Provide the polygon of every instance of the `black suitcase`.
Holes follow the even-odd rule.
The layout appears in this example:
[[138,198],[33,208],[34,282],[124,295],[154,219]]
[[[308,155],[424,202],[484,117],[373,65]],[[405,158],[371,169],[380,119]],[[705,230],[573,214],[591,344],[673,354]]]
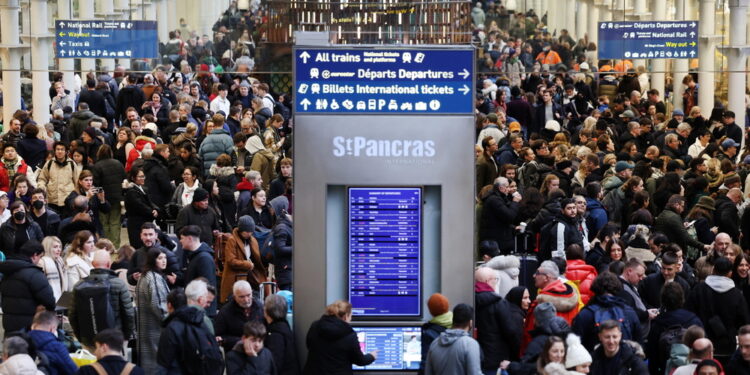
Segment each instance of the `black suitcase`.
[[[516,233],[514,236],[514,255],[520,260],[519,277],[519,285],[527,288],[532,300],[536,297],[537,289],[535,285],[534,275],[540,264],[536,255],[528,250],[529,248],[530,238],[534,238],[528,233]],[[521,243],[521,248],[519,248],[519,240]]]

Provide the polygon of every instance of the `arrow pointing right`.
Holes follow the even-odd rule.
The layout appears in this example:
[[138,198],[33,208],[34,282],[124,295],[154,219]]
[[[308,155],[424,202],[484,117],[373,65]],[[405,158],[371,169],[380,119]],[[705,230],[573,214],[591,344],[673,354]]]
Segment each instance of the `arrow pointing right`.
[[303,63],[306,64],[308,59],[311,57],[309,53],[307,51],[303,51],[303,53],[299,57],[303,59]]
[[463,70],[463,71],[458,73],[458,75],[462,76],[465,80],[466,79],[469,77],[470,73],[465,67]]
[[457,90],[463,92],[464,95],[466,95],[468,94],[470,90],[468,86],[464,84],[462,88],[461,88]]
[[304,98],[300,103],[303,107],[305,111],[307,110],[309,105],[312,104],[307,98]]

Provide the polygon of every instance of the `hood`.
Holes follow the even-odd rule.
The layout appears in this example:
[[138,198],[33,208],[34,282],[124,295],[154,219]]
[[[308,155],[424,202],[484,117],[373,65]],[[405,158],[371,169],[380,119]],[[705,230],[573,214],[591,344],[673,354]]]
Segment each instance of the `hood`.
[[146,159],[144,159],[144,163],[143,167],[144,171],[148,171],[154,168],[165,167],[166,167],[167,164],[161,156],[155,153],[150,158]]
[[556,280],[543,289],[542,293],[538,293],[537,300],[538,303],[549,302],[553,304],[558,313],[566,313],[578,307],[578,301],[579,297],[577,292],[569,285],[564,283],[559,280]]
[[230,166],[224,167],[220,167],[216,164],[212,164],[210,168],[209,173],[211,176],[222,177],[230,176],[235,174],[235,172],[234,167]]
[[0,273],[6,276],[10,275],[24,269],[31,268],[36,268],[42,270],[28,260],[9,258],[4,262],[0,262]]
[[450,346],[463,337],[468,337],[468,333],[464,330],[456,329],[448,329],[442,333],[439,337],[438,345],[443,346]]
[[135,147],[138,151],[142,151],[146,144],[150,144],[152,149],[156,146],[156,141],[152,138],[145,136],[138,136],[137,138],[136,136],[134,143]]
[[257,152],[264,150],[265,148],[261,139],[258,135],[253,135],[248,138],[245,145],[246,150],[252,154],[254,154]]
[[515,270],[517,275],[520,265],[520,261],[518,257],[514,256],[505,256],[501,255],[492,258],[484,265],[487,267],[492,268],[499,271],[511,271]]
[[554,215],[562,214],[562,210],[561,205],[559,200],[551,200],[549,201],[548,201],[544,204],[543,209],[545,209]]
[[188,257],[191,259],[196,256],[200,253],[204,252],[208,253],[213,259],[213,256],[214,250],[209,246],[205,243],[201,243],[200,247],[194,251],[188,252]]
[[483,291],[475,293],[475,298],[476,308],[479,309],[486,307],[502,300],[502,297],[492,291]]
[[239,191],[250,191],[254,188],[251,182],[250,182],[245,178],[243,177],[237,185],[236,188]]
[[82,111],[74,112],[71,117],[80,120],[86,120],[95,117],[95,114],[89,110],[84,110],[86,111]]
[[42,372],[38,371],[34,360],[27,354],[17,354],[10,357],[0,365],[0,372],[9,374],[20,375],[32,375],[43,374]]
[[199,325],[203,324],[205,312],[195,306],[191,306],[183,306],[176,310],[165,319],[162,324],[165,328],[172,320],[177,320],[181,321],[187,324]]
[[539,334],[544,334],[557,336],[562,338],[568,336],[566,335],[572,331],[569,325],[566,320],[558,316],[553,317],[553,318],[539,326],[534,329],[536,335],[531,334],[535,336]]
[[354,332],[350,325],[344,321],[336,317],[332,316],[323,316],[318,322],[318,326],[320,334],[323,338],[330,340],[337,340],[346,336]]
[[710,288],[718,293],[724,293],[730,290],[735,287],[734,280],[724,276],[710,275],[706,278],[705,282]]
[[611,295],[596,295],[594,298],[594,302],[606,308],[617,306],[622,307],[626,306],[625,302],[619,297]]
[[599,209],[599,208],[603,209],[603,207],[600,201],[595,199],[587,198],[586,197],[587,207],[588,210],[593,209]]

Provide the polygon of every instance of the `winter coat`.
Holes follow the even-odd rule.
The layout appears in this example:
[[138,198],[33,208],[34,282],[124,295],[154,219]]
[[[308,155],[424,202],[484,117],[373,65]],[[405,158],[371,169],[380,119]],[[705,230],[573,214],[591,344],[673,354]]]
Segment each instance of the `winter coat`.
[[[651,274],[641,281],[638,288],[643,301],[648,308],[661,308],[661,291],[665,283],[665,280],[660,271]],[[678,283],[682,288],[685,296],[687,296],[690,291],[690,285],[680,276],[676,274],[674,281]]]
[[478,334],[477,339],[482,350],[482,362],[481,366],[483,370],[497,369],[499,362],[516,359],[519,348],[518,343],[520,342],[522,326],[514,327],[510,325],[510,310],[507,301],[492,291],[475,291],[475,299],[476,313],[475,322]]
[[152,211],[158,208],[152,202],[147,191],[137,187],[131,183],[125,191],[125,207],[128,226],[128,236],[131,246],[138,248],[142,247],[143,245],[140,239],[140,229],[143,224],[147,222],[152,222],[155,218]]
[[[307,375],[353,375],[352,364],[362,366],[371,364],[375,359],[372,355],[362,353],[356,333],[348,323],[334,316],[325,315],[312,324],[306,335],[306,346],[308,350],[308,356],[303,373]],[[479,349],[476,343],[476,350],[476,374],[479,369]]]
[[246,140],[246,149],[254,155],[249,169],[259,172],[261,175],[263,183],[261,187],[266,191],[269,187],[270,181],[274,180],[275,170],[274,172],[275,164],[273,152],[264,147],[261,139],[257,136],[252,136]]
[[550,225],[543,228],[540,234],[543,236],[542,243],[538,256],[540,261],[551,259],[553,257],[565,257],[565,249],[572,244],[577,244],[584,248],[583,244],[584,238],[583,233],[578,228],[578,222],[576,218],[571,218],[560,213]]
[[223,221],[227,223],[231,228],[237,225],[237,207],[234,194],[236,186],[239,181],[235,173],[235,170],[233,166],[219,167],[215,164],[209,168],[209,175],[215,178],[219,188],[219,203],[223,217]]
[[46,162],[37,175],[37,187],[46,190],[47,194],[47,203],[58,206],[64,206],[65,200],[68,196],[75,188],[79,175],[81,171],[81,167],[76,165],[70,158],[61,163],[54,159]]
[[78,369],[77,365],[73,362],[67,349],[63,343],[51,332],[39,330],[29,330],[28,334],[37,352],[41,352],[46,356],[48,363],[48,370],[50,370],[50,375],[59,375],[74,374]]
[[251,357],[245,354],[242,342],[238,342],[226,355],[227,375],[243,375],[247,374],[268,375],[277,375],[278,367],[275,363],[273,354],[268,348],[262,348],[255,357]]
[[260,257],[258,243],[254,236],[250,236],[248,243],[250,256],[248,258],[245,253],[245,242],[241,237],[237,228],[234,228],[231,237],[225,242],[223,250],[223,271],[221,279],[220,297],[220,301],[226,301],[231,294],[234,283],[238,280],[247,280],[251,285],[254,290],[259,290],[260,283],[267,281],[268,276]]
[[579,305],[580,297],[575,288],[559,280],[554,280],[539,291],[536,299],[532,301],[526,316],[526,320],[524,326],[524,335],[521,344],[521,352],[525,351],[531,339],[530,333],[535,327],[535,318],[533,312],[537,305],[544,302],[549,302],[555,306],[557,316],[563,318],[568,324],[572,323],[579,310]]
[[681,216],[675,212],[670,208],[666,208],[657,216],[654,222],[653,232],[659,232],[664,234],[681,248],[686,249],[688,245],[699,248],[703,248],[705,246],[696,239],[690,237],[685,228]]
[[[111,355],[97,360],[97,364],[98,362],[108,374],[120,374],[129,362],[121,356]],[[85,366],[81,367],[76,375],[98,375],[98,372],[90,364]],[[130,375],[144,375],[146,374],[142,368],[138,366],[136,366],[131,370]]]
[[[18,250],[15,245],[15,238],[16,234],[19,229],[16,223],[11,218],[0,226],[0,250],[7,256],[14,254]],[[27,213],[26,221],[28,225],[26,225],[26,238],[35,240],[40,242],[44,239],[44,235],[38,224],[31,220],[29,215]]]
[[511,289],[519,285],[520,261],[517,256],[513,255],[503,256],[502,255],[494,257],[484,264],[484,266],[494,269],[498,278],[497,294],[504,298]]
[[137,162],[143,162],[142,155],[143,150],[148,145],[152,150],[156,145],[156,140],[153,138],[140,135],[135,138],[134,143],[134,147],[128,152],[125,168],[128,173]]
[[599,342],[597,328],[597,323],[595,319],[595,312],[598,310],[605,310],[610,309],[616,306],[623,310],[625,319],[629,322],[630,331],[623,331],[623,339],[625,339],[642,342],[640,323],[639,319],[635,311],[620,298],[615,296],[609,295],[600,296],[596,295],[587,306],[582,309],[573,322],[572,331],[579,335],[582,343],[589,351],[593,350],[597,343]]
[[82,90],[79,95],[78,103],[87,103],[91,111],[95,114],[100,117],[106,117],[106,108],[105,99],[101,92],[93,89],[89,89],[87,90]]
[[66,272],[68,276],[68,283],[70,290],[82,279],[89,276],[93,267],[88,259],[84,259],[79,255],[71,252],[66,256],[65,261]]
[[301,374],[299,359],[295,339],[287,320],[273,321],[268,326],[268,333],[264,341],[264,345],[273,354],[274,362],[277,366],[279,375],[297,375]]
[[175,189],[170,179],[167,167],[167,162],[159,153],[154,153],[151,157],[145,160],[143,169],[146,177],[145,184],[152,202],[158,207],[164,207],[171,199]]
[[245,316],[244,309],[236,303],[233,298],[223,305],[216,318],[215,323],[215,335],[222,337],[222,345],[227,353],[232,349],[237,342],[239,342],[243,334],[243,328],[246,322],[254,321],[263,322],[264,318],[262,303],[259,299],[254,298],[251,305],[249,314]]
[[[71,140],[80,138],[83,132],[89,125],[90,120],[96,117],[95,113],[89,110],[74,112],[71,117],[70,121],[69,132],[69,138]],[[102,100],[102,107],[104,104]]]
[[636,346],[640,351],[640,347],[637,343],[627,342],[623,339],[620,344],[620,348],[617,354],[612,358],[607,358],[605,354],[602,346],[598,346],[594,351],[592,355],[593,362],[590,368],[590,375],[641,375],[648,374],[648,370],[643,358],[637,355],[637,350],[633,348]]
[[59,257],[57,261],[46,255],[42,257],[37,265],[43,270],[52,289],[56,301],[59,299],[63,292],[69,290],[68,283],[68,278],[64,260]]
[[[214,252],[212,248],[205,243],[201,243],[200,247],[193,251],[186,251],[186,255],[188,260],[188,266],[184,275],[185,285],[199,277],[203,277],[207,283],[215,288],[217,287],[216,272],[216,268],[214,260]],[[212,317],[216,315],[216,308],[217,302],[215,298],[210,307],[205,309],[209,317]]]
[[126,277],[127,282],[132,285],[136,285],[137,281],[132,274],[137,273],[142,273],[146,263],[148,251],[154,248],[165,254],[167,258],[167,266],[164,271],[164,275],[175,274],[178,280],[182,280],[182,271],[180,261],[175,253],[158,243],[156,243],[153,247],[149,248],[144,246],[136,250],[129,261],[129,266],[127,270]]
[[292,271],[293,237],[293,223],[284,215],[279,215],[277,224],[274,227],[271,234],[273,238],[272,248],[274,257],[273,258],[276,280],[280,290],[291,290],[292,282]]
[[275,198],[282,195],[286,192],[286,181],[290,178],[280,175],[271,181],[269,186],[268,199],[269,202]]
[[210,206],[205,210],[199,210],[191,204],[182,208],[178,213],[175,226],[175,231],[178,232],[185,226],[190,225],[196,225],[200,227],[201,231],[200,242],[209,243],[213,243],[213,230],[220,230],[219,218],[217,213]]
[[539,233],[544,225],[545,225],[551,221],[560,214],[562,210],[560,204],[560,200],[548,200],[544,205],[535,217],[527,223],[527,231],[530,231],[530,233]]
[[19,140],[17,146],[17,150],[18,154],[27,164],[35,169],[39,168],[45,161],[47,154],[47,145],[44,140],[37,138],[26,138]]
[[512,250],[514,235],[514,220],[518,213],[519,207],[518,203],[512,201],[511,197],[495,189],[483,202],[482,216],[479,233],[480,241],[487,240],[495,240],[500,247],[502,253],[507,254]]
[[0,302],[3,313],[2,323],[5,332],[13,332],[30,326],[37,307],[41,304],[47,311],[54,311],[56,301],[52,290],[42,270],[31,262],[29,258],[21,257],[15,258],[11,257],[0,263],[0,272],[3,278],[0,284],[0,294],[3,298]]
[[166,317],[160,324],[163,328],[159,337],[160,328],[156,328],[158,354],[155,359],[161,372],[150,372],[146,369],[147,374],[153,374],[158,373],[170,375],[181,375],[188,372],[183,368],[185,351],[187,344],[185,337],[185,333],[189,325],[199,326],[201,330],[205,330],[212,331],[206,326],[204,311],[194,306],[188,305],[177,309]]
[[487,157],[483,155],[477,159],[475,164],[476,176],[476,193],[478,194],[484,186],[493,184],[495,179],[498,178],[499,168],[495,161],[492,157]]
[[681,308],[675,310],[663,312],[651,321],[646,348],[645,349],[646,354],[649,359],[649,367],[652,373],[664,373],[664,365],[668,358],[669,353],[662,353],[660,349],[660,345],[659,341],[662,334],[663,333],[673,327],[678,326],[685,328],[695,325],[703,327],[701,320],[693,313],[687,310]]
[[496,154],[497,165],[500,166],[507,164],[511,164],[515,166],[518,166],[522,160],[516,152],[511,146],[510,143],[506,143],[500,148]]
[[115,105],[116,118],[123,121],[126,119],[126,112],[127,108],[132,107],[137,110],[140,109],[145,101],[145,97],[142,89],[135,85],[128,85],[120,90],[117,95],[116,106]]
[[741,326],[750,323],[750,316],[747,303],[741,291],[735,287],[734,282],[727,277],[712,275],[707,277],[705,281],[701,282],[687,294],[685,309],[694,312],[701,320],[706,330],[706,337],[713,341],[716,355],[730,355],[736,347],[735,333]]
[[581,295],[582,303],[587,304],[590,299],[594,297],[594,293],[590,290],[594,280],[597,276],[597,271],[593,266],[586,264],[584,260],[568,260],[565,274],[565,278],[574,283],[578,288]]
[[[12,183],[9,172],[5,163],[0,160],[0,189],[6,192],[10,192],[10,186]],[[19,156],[18,161],[15,166],[15,172],[14,176],[21,175],[21,174],[26,175],[31,171],[25,161]]]
[[745,360],[742,355],[740,349],[737,349],[732,355],[728,364],[726,368],[726,374],[741,375],[750,375],[750,362]]
[[164,339],[161,333],[162,321],[167,314],[167,297],[169,290],[167,283],[162,275],[153,271],[142,274],[136,287],[136,296],[138,309],[137,314],[137,349],[139,364],[147,374],[156,374],[157,364],[157,352],[160,357],[163,351],[160,347],[160,341]]
[[[119,329],[123,334],[125,338],[129,338],[134,334],[135,324],[135,313],[132,296],[126,283],[112,270],[100,268],[94,268],[84,280],[99,281],[109,280],[110,286],[110,299],[109,303],[112,308],[115,319],[115,323],[113,327]],[[79,309],[86,310],[87,306],[76,306],[75,303],[71,307],[69,313],[70,323],[76,335],[85,345],[94,346],[93,337],[80,337],[81,328],[77,318]],[[73,288],[73,301],[75,301],[76,288]]]
[[123,165],[118,160],[111,158],[97,161],[91,169],[94,181],[94,186],[102,187],[105,192],[105,199],[111,204],[119,204],[124,198],[122,185],[124,180],[126,179],[126,172]]
[[587,205],[586,210],[587,214],[586,219],[587,228],[589,229],[589,240],[592,240],[593,238],[599,231],[609,221],[607,212],[602,205],[598,200],[586,197],[586,201]]
[[481,354],[479,344],[465,330],[457,329],[448,329],[439,336],[431,345],[427,356],[425,372],[426,375],[443,375],[466,374],[481,374],[480,358]]
[[0,375],[43,375],[44,373],[38,370],[34,359],[27,354],[15,354],[0,364]]
[[729,234],[732,239],[735,243],[739,242],[740,226],[740,218],[736,204],[725,195],[721,195],[715,200],[714,222],[717,227],[719,232],[723,232]]
[[522,351],[521,356],[518,362],[512,362],[508,368],[509,373],[516,375],[535,374],[536,368],[537,360],[544,350],[544,345],[550,336],[555,336],[561,338],[565,338],[571,332],[568,323],[563,319],[556,316],[539,326],[534,328],[529,332],[531,340],[527,347]]
[[203,159],[203,170],[207,172],[221,154],[231,155],[233,148],[233,142],[227,131],[223,129],[214,129],[202,142],[198,151],[199,156]]

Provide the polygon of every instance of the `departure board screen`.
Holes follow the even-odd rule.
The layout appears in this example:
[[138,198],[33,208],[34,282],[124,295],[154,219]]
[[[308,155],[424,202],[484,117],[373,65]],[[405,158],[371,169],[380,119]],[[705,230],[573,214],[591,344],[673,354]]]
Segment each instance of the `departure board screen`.
[[357,335],[362,352],[367,353],[377,350],[377,358],[372,364],[365,366],[353,366],[353,370],[418,370],[421,358],[421,327],[356,327],[355,325],[354,329]]
[[348,235],[349,255],[349,299],[353,307],[353,315],[375,317],[406,316],[421,316],[421,225],[422,219],[421,188],[411,188],[353,187],[348,189],[349,227]]

